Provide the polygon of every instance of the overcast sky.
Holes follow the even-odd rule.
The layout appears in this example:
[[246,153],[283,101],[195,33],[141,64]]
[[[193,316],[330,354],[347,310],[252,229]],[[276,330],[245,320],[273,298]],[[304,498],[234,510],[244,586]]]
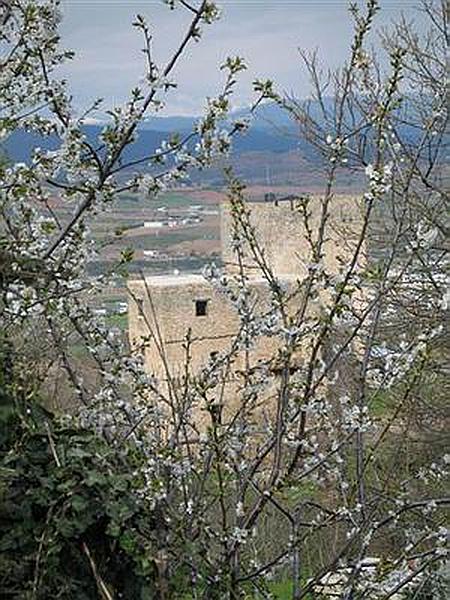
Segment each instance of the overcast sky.
[[[298,48],[318,48],[325,65],[332,67],[343,61],[347,55],[351,31],[351,21],[347,10],[348,0],[223,0],[217,3],[223,8],[222,20],[205,28],[205,34],[201,42],[192,46],[181,61],[175,75],[180,88],[167,97],[167,114],[188,115],[200,114],[205,96],[215,94],[220,85],[221,77],[218,67],[227,55],[242,55],[250,67],[242,78],[235,101],[238,107],[251,102],[251,83],[254,78],[272,78],[277,82],[278,88],[303,97],[307,95],[308,79],[299,61]],[[164,59],[177,44],[188,21],[186,10],[171,11],[159,0],[63,0],[63,39],[65,46],[76,51],[76,59],[70,66],[70,77],[76,105],[81,108],[97,97],[103,97],[109,105],[121,102],[127,97],[127,91],[137,83],[144,71],[141,37],[131,25],[135,13],[143,13],[154,26],[156,58]],[[417,19],[416,13],[412,10],[413,0],[380,0],[383,9],[378,18],[378,25],[385,25],[402,10],[408,15]]]

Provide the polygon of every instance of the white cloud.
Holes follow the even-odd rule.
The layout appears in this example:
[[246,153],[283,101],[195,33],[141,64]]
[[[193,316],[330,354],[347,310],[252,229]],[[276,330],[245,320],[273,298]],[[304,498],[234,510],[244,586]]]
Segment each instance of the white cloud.
[[[224,11],[221,21],[205,29],[205,36],[201,42],[190,47],[174,74],[180,86],[167,100],[167,112],[173,114],[198,114],[203,106],[205,96],[215,94],[219,88],[222,76],[217,68],[228,54],[239,54],[245,57],[250,68],[241,78],[236,104],[240,105],[250,103],[252,82],[255,77],[276,79],[278,87],[305,96],[308,88],[308,77],[301,66],[297,48],[318,48],[326,66],[335,66],[344,60],[350,40],[351,25],[345,0],[222,0]],[[66,46],[76,50],[77,57],[73,63],[63,69],[73,83],[74,101],[84,106],[97,97],[104,97],[107,105],[125,101],[128,91],[138,82],[143,72],[140,34],[131,26],[134,15],[139,12],[146,15],[155,28],[155,57],[163,60],[176,45],[188,21],[184,10],[169,11],[160,1],[113,0],[67,0],[63,3],[64,10],[63,39]],[[384,0],[385,11],[378,19],[384,25],[399,8],[408,9],[413,4],[406,0]]]

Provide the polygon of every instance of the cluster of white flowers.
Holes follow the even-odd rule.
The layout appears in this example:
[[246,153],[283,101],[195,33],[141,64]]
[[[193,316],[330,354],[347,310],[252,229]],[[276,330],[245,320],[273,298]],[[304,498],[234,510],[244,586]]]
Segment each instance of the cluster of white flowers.
[[5,137],[19,125],[23,127],[38,130],[51,128],[51,119],[44,118],[36,119],[35,106],[45,106],[52,102],[62,114],[66,114],[69,106],[65,92],[64,84],[60,81],[52,79],[53,72],[59,63],[72,55],[59,47],[59,37],[57,33],[61,18],[60,6],[58,0],[43,0],[39,2],[24,2],[22,7],[14,7],[14,15],[6,15],[0,31],[0,41],[3,45],[0,78],[1,102],[0,127],[1,137]]
[[382,198],[386,193],[390,191],[392,184],[393,167],[392,163],[385,164],[380,170],[376,168],[371,164],[367,165],[365,172],[368,182],[369,190],[364,195],[365,199],[369,201]]
[[330,150],[329,161],[332,163],[339,163],[344,165],[348,163],[348,157],[346,152],[349,141],[348,139],[340,136],[334,137],[332,135],[328,134],[326,138],[326,142],[327,146]]
[[438,236],[439,232],[437,227],[430,226],[422,220],[417,226],[416,241],[413,241],[413,248],[422,248],[426,249],[431,247],[436,240]]
[[231,533],[229,537],[229,540],[231,543],[236,542],[241,545],[246,544],[248,539],[249,534],[248,530],[237,527],[235,527]]

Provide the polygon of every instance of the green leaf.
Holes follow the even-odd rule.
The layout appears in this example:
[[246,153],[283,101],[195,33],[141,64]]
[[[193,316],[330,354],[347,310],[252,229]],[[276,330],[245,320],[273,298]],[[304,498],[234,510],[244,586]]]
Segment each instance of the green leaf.
[[104,485],[107,481],[105,476],[97,471],[89,471],[85,480],[86,484],[88,487],[92,487],[96,485]]
[[71,504],[73,510],[77,512],[81,512],[88,508],[89,504],[89,502],[82,496],[77,495],[72,497]]

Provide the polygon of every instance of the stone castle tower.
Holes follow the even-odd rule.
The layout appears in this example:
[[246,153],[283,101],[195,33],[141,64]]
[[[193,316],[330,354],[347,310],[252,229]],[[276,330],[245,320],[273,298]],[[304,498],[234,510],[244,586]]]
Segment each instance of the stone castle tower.
[[[190,373],[196,373],[219,353],[225,352],[230,348],[239,326],[238,316],[228,298],[199,274],[181,274],[179,275],[155,276],[129,280],[129,334],[131,346],[136,347],[145,339],[145,363],[149,372],[161,379],[175,378],[184,372],[186,360],[186,334],[190,340],[189,356]],[[289,197],[279,200],[248,203],[251,210],[250,220],[266,260],[282,286],[295,289],[305,277],[311,259],[307,229],[297,208],[298,199]],[[362,222],[358,199],[348,196],[334,196],[332,201],[322,261],[330,272],[336,272],[352,255]],[[223,203],[221,207],[221,242],[224,273],[230,276],[238,269],[232,241],[233,233],[232,218],[229,203]],[[268,299],[268,283],[257,266],[250,260],[244,267],[256,303],[262,311]],[[273,354],[275,349],[273,339],[262,337],[252,352],[252,360],[257,361]],[[311,214],[310,223],[314,230],[320,221],[322,206],[320,198],[312,197],[307,208]]]

